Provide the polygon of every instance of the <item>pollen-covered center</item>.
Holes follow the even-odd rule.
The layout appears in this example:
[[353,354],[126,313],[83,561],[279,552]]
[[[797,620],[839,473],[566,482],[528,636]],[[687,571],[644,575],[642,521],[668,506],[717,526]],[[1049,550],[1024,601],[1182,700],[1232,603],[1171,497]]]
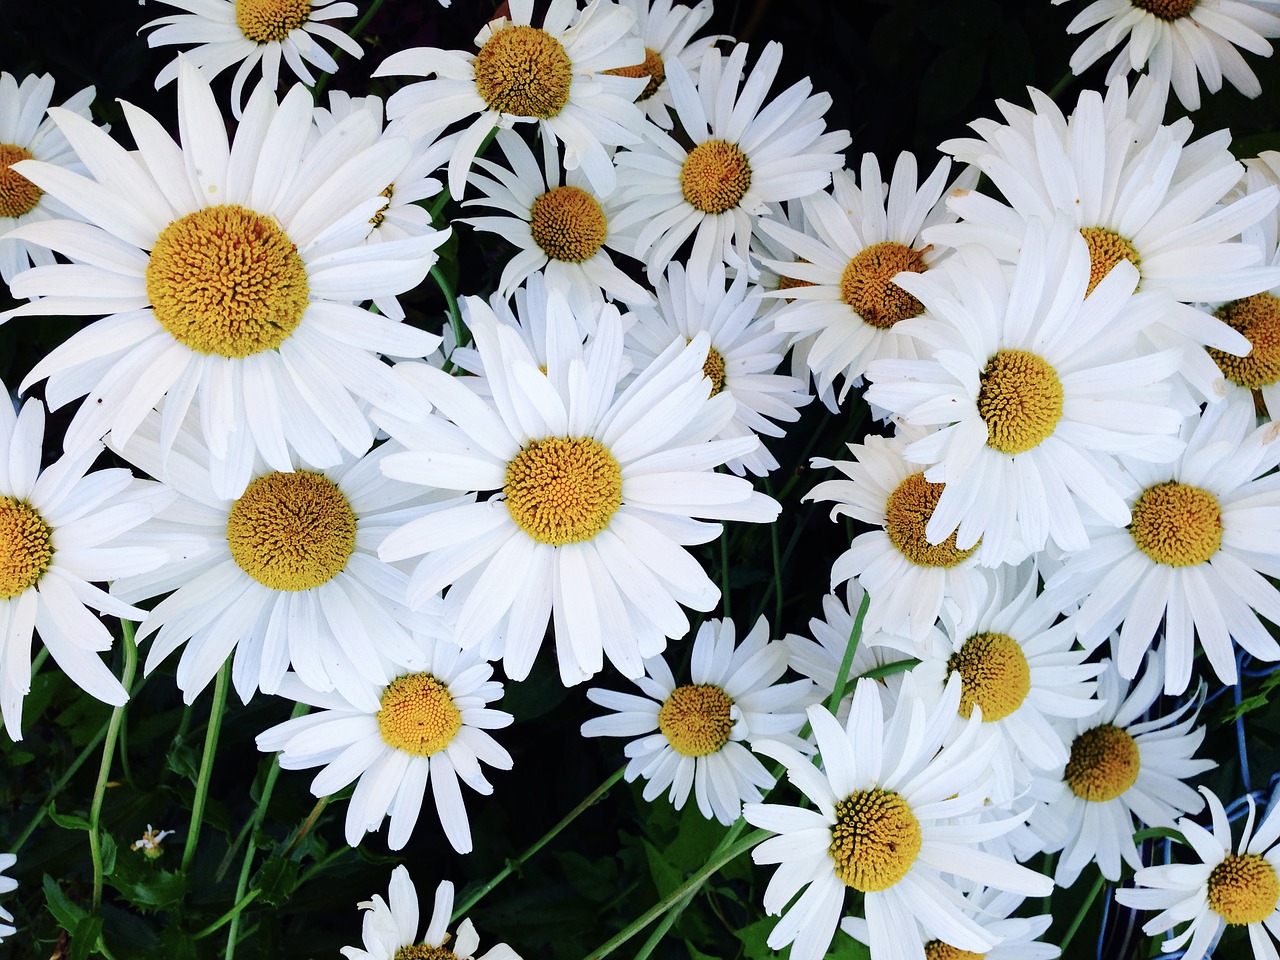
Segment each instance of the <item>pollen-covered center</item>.
[[197,353],[240,359],[278,346],[296,329],[308,304],[309,288],[305,265],[290,239],[274,220],[237,205],[217,205],[197,210],[168,224],[155,242],[145,273],[146,290],[156,319],[173,338]]
[[381,225],[390,206],[390,202],[394,192],[394,184],[389,184],[378,194],[386,200],[369,221],[375,228]]
[[1172,21],[1189,16],[1199,0],[1130,0],[1133,7],[1150,13],[1154,16],[1165,21]]
[[733,702],[721,687],[708,684],[692,684],[676,687],[661,706],[658,715],[659,729],[677,753],[689,757],[701,757],[717,752],[728,742],[733,725],[731,714]]
[[1245,357],[1238,357],[1215,348],[1208,348],[1209,353],[1227,379],[1240,386],[1255,389],[1276,384],[1280,379],[1280,298],[1266,292],[1230,302],[1217,310],[1214,315],[1247,338],[1253,348]]
[[1064,772],[1064,780],[1076,796],[1088,801],[1103,802],[1115,799],[1132,787],[1139,774],[1140,758],[1136,741],[1124,730],[1109,723],[1091,729],[1079,735],[1072,744],[1069,759]]
[[0,497],[0,599],[7,600],[16,597],[38,582],[49,568],[53,557],[52,532],[38,512],[27,503],[8,496]]
[[957,948],[940,940],[934,940],[926,943],[924,949],[925,960],[982,960],[985,955]]
[[235,16],[237,25],[246,38],[259,44],[283,41],[290,32],[303,26],[310,18],[312,6],[309,0],[235,0]]
[[710,393],[711,398],[717,395],[723,390],[725,384],[726,370],[725,361],[721,353],[713,347],[709,347],[707,356],[702,369],[704,376],[711,380],[712,386]]
[[391,960],[456,960],[456,955],[444,947],[435,947],[425,944],[409,945],[398,947]]
[[897,793],[877,788],[855,792],[835,805],[836,822],[831,829],[832,838],[828,852],[834,862],[836,876],[848,886],[865,893],[885,890],[895,885],[908,873],[923,845],[919,822],[904,799]]
[[392,681],[383,692],[376,717],[382,738],[386,744],[416,756],[431,756],[446,748],[462,727],[462,717],[446,684],[430,674],[416,673],[400,677]]
[[886,241],[865,248],[850,260],[843,272],[840,285],[842,301],[849,306],[868,324],[879,329],[889,329],[901,320],[917,316],[923,311],[923,303],[891,281],[893,277],[902,272],[923,273],[927,269],[923,258],[927,250],[917,250],[895,241]]
[[1040,356],[1022,350],[1004,349],[992,356],[981,374],[977,408],[988,429],[988,446],[1004,454],[1012,455],[1026,452],[1034,448],[1053,433],[1063,413],[1064,391],[1055,369]]
[[736,207],[745,195],[752,182],[752,172],[747,156],[739,147],[724,140],[708,140],[694,147],[688,154],[681,169],[679,180],[684,198],[695,209],[708,214],[720,214]]
[[926,481],[922,471],[904,478],[889,496],[886,505],[886,532],[892,545],[911,562],[919,566],[950,568],[961,563],[977,549],[977,545],[964,551],[956,546],[958,529],[940,544],[931,544],[926,537],[926,528],[945,486]]
[[970,636],[949,660],[947,666],[948,673],[959,672],[962,684],[960,714],[966,718],[970,717],[975,704],[980,707],[983,722],[992,722],[1004,719],[1021,706],[1030,690],[1031,683],[1029,666],[1020,644],[1008,634],[989,632]]
[[33,155],[26,149],[16,145],[0,143],[0,217],[16,218],[34,209],[43,194],[41,189],[16,171],[11,169],[11,165],[23,160],[32,159]]
[[1220,548],[1223,532],[1221,505],[1214,495],[1200,488],[1174,481],[1169,481],[1145,489],[1132,508],[1132,519],[1128,528],[1137,547],[1156,563],[1179,567],[1197,565],[1208,561]]
[[477,90],[490,109],[515,116],[549,119],[559,114],[569,101],[572,78],[572,64],[562,44],[544,30],[527,25],[508,25],[492,34],[475,56],[474,73]]
[[504,490],[508,510],[515,524],[536,541],[557,546],[591,539],[607,526],[621,503],[622,478],[619,464],[607,448],[596,440],[588,437],[568,438],[551,437],[530,442],[508,465]]
[[260,583],[274,590],[294,592],[322,585],[343,570],[355,547],[357,519],[346,497],[333,482],[318,473],[300,472],[273,472],[252,481],[232,507],[227,521],[227,539],[232,557],[243,570]]
[[1121,260],[1127,260],[1138,268],[1140,264],[1140,259],[1134,247],[1124,238],[1115,232],[1102,227],[1087,227],[1079,230],[1086,242],[1090,258],[1090,277],[1085,295],[1091,294],[1096,286]]
[[664,62],[661,54],[650,48],[646,47],[644,60],[638,64],[604,71],[605,74],[633,78],[649,77],[649,81],[636,100],[637,104],[651,98],[665,81],[666,76]]
[[596,254],[607,238],[607,220],[599,201],[589,193],[579,187],[566,185],[553,188],[535,199],[530,210],[530,227],[534,241],[549,258],[569,263],[582,263]]
[[1260,923],[1272,915],[1280,902],[1280,880],[1274,867],[1260,854],[1228,854],[1208,875],[1207,894],[1210,907],[1230,924],[1236,925]]

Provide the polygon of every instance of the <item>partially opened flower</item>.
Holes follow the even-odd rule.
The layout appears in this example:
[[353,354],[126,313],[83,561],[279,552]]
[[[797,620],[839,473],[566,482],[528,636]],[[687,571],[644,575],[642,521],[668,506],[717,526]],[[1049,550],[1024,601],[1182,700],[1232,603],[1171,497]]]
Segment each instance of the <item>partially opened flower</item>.
[[620,4],[632,10],[637,15],[633,32],[644,42],[644,60],[609,72],[615,75],[645,78],[648,82],[635,101],[650,121],[667,130],[671,130],[673,101],[666,79],[667,62],[677,58],[696,81],[699,64],[705,51],[727,37],[692,38],[711,18],[714,9],[711,0],[702,0],[692,7],[674,4],[672,0],[619,0]]

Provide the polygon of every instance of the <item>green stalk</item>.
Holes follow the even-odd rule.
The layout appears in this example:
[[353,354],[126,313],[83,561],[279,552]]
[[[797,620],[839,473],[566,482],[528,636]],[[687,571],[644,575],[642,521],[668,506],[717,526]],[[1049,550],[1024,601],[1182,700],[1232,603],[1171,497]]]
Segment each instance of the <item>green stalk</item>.
[[197,941],[210,935],[228,923],[233,923],[229,934],[228,955],[232,954],[236,928],[236,924],[242,911],[262,893],[261,889],[256,889],[237,899],[233,907],[212,923],[190,937],[190,941]]
[[182,873],[187,873],[194,857],[201,827],[226,699],[231,660],[229,656],[221,666],[216,676],[213,702],[208,722],[192,811],[191,821],[181,863]]
[[[113,709],[107,728],[98,775],[89,814],[89,836],[93,875],[92,898],[92,916],[100,915],[103,890],[104,873],[101,851],[100,824],[102,807],[113,758],[115,746],[125,706],[121,704]],[[137,653],[134,641],[134,626],[131,621],[121,620],[122,644],[124,659],[121,682],[127,693],[132,685],[137,663]]]
[[1065,955],[1067,947],[1074,937],[1085,918],[1094,901],[1104,885],[1105,879],[1100,873],[1079,909],[1059,945],[1061,952]]
[[851,666],[859,642],[870,601],[869,594],[864,594],[853,623],[849,639],[836,679],[835,687],[827,703],[827,709],[835,716],[839,704],[844,695]]
[[[463,337],[464,331],[455,289],[445,276],[438,262],[431,267],[429,274],[440,290],[445,300],[449,314],[449,321],[454,335],[455,347],[463,345]],[[452,372],[453,366],[452,361],[446,361],[444,368],[445,372]]]

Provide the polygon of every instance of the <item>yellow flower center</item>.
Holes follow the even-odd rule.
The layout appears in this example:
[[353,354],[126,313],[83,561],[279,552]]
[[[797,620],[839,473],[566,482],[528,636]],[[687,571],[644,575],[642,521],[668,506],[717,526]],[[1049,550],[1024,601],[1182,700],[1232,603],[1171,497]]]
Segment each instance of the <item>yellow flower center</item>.
[[658,52],[646,46],[644,59],[640,64],[603,71],[605,74],[632,78],[649,77],[649,82],[637,98],[636,103],[644,102],[653,96],[665,80],[665,70],[663,58]]
[[429,674],[417,673],[397,678],[388,685],[381,698],[379,711],[376,716],[382,738],[386,744],[416,756],[429,757],[445,749],[462,728],[462,717],[446,684]]
[[926,942],[924,949],[925,960],[982,960],[985,955],[960,949],[938,940]]
[[565,185],[554,188],[536,198],[531,207],[530,227],[534,241],[549,258],[570,263],[582,263],[596,254],[607,237],[607,220],[600,204],[594,196],[578,187]]
[[889,329],[901,320],[917,316],[924,310],[919,300],[892,282],[893,277],[901,272],[924,273],[927,268],[922,257],[930,248],[918,251],[895,241],[886,241],[867,247],[852,258],[844,270],[841,279],[841,299],[868,324],[879,329]]
[[1208,561],[1220,548],[1223,532],[1221,508],[1214,495],[1195,486],[1169,481],[1145,489],[1132,508],[1132,518],[1129,530],[1138,548],[1155,562],[1171,566],[1194,566]]
[[1064,391],[1054,368],[1038,355],[1023,351],[1005,349],[992,356],[981,374],[977,408],[988,429],[987,445],[1001,453],[1012,455],[1026,452],[1034,448],[1053,433],[1062,415]]
[[379,209],[369,221],[375,228],[381,225],[390,206],[390,201],[394,193],[394,184],[389,184],[378,194],[387,200]]
[[1031,683],[1029,666],[1021,647],[1015,639],[1004,633],[978,633],[967,639],[947,663],[948,673],[959,672],[963,684],[959,713],[966,718],[970,717],[975,704],[981,708],[983,722],[992,722],[1004,719],[1021,706],[1030,690]]
[[477,91],[490,109],[510,115],[546,119],[557,116],[569,101],[572,78],[572,64],[562,44],[544,30],[527,25],[508,25],[492,34],[477,54],[473,65]]
[[922,847],[922,835],[918,821],[905,800],[897,793],[876,788],[871,790],[854,792],[836,805],[836,823],[831,827],[832,838],[828,852],[835,864],[835,875],[848,886],[865,893],[885,890],[895,885],[908,873]]
[[719,751],[728,741],[733,725],[731,710],[733,702],[720,687],[707,684],[694,684],[676,687],[662,705],[658,715],[659,730],[668,740],[675,752],[688,757],[702,757]]
[[322,585],[342,571],[355,548],[357,519],[346,497],[331,480],[314,472],[273,472],[251,482],[232,507],[227,524],[227,540],[232,557],[243,570],[260,583],[274,590],[296,592]]
[[291,31],[299,28],[309,20],[312,8],[309,0],[235,0],[235,15],[237,25],[246,38],[259,44],[284,41]]
[[308,304],[309,289],[305,266],[294,245],[274,220],[237,205],[219,205],[199,209],[172,222],[161,232],[151,252],[145,273],[146,289],[156,319],[173,338],[197,353],[240,359],[279,346],[298,325]]
[[1226,304],[1215,312],[1215,316],[1245,336],[1253,347],[1245,357],[1238,357],[1213,348],[1207,350],[1226,378],[1240,386],[1254,390],[1280,382],[1280,298],[1265,292]]
[[1101,227],[1086,227],[1080,231],[1086,242],[1090,257],[1090,278],[1085,295],[1091,294],[1099,282],[1122,260],[1128,260],[1137,268],[1140,264],[1140,259],[1134,247],[1124,238],[1112,231]]
[[16,218],[31,211],[38,203],[43,193],[40,188],[17,172],[11,169],[11,165],[23,160],[32,159],[33,155],[25,148],[15,145],[0,143],[0,217]]
[[1133,7],[1150,13],[1154,16],[1165,21],[1172,21],[1188,16],[1195,7],[1198,0],[1130,0]]
[[1260,923],[1272,915],[1280,902],[1280,880],[1274,867],[1260,854],[1229,854],[1210,872],[1207,884],[1207,894],[1210,907],[1230,924],[1237,925]]
[[684,199],[697,210],[710,214],[721,214],[737,206],[751,185],[752,175],[748,159],[744,152],[735,145],[722,140],[709,140],[694,147],[688,154],[683,164],[679,178]]
[[702,369],[704,375],[712,381],[712,387],[710,393],[711,398],[717,395],[722,391],[725,383],[726,368],[723,356],[713,347],[709,347],[708,354]]
[[962,562],[977,549],[977,545],[966,550],[959,550],[956,545],[958,529],[940,544],[932,544],[926,539],[925,530],[945,486],[926,481],[921,471],[903,479],[888,498],[886,505],[886,532],[892,545],[911,562],[919,566],[950,568]]
[[1076,796],[1088,801],[1103,802],[1115,799],[1132,787],[1138,777],[1140,766],[1140,755],[1135,741],[1126,731],[1113,725],[1107,724],[1090,729],[1078,736],[1072,744],[1069,759],[1064,772],[1064,780]]
[[515,524],[536,541],[557,546],[591,539],[607,526],[621,503],[622,476],[620,466],[607,448],[589,437],[569,438],[551,437],[530,442],[508,465],[504,490],[508,510]]
[[0,599],[7,600],[17,597],[38,582],[49,568],[54,553],[51,530],[37,511],[27,504],[12,497],[0,497]]
[[399,947],[393,956],[392,960],[455,960],[456,955],[443,947],[434,947],[424,944],[419,945],[408,945]]

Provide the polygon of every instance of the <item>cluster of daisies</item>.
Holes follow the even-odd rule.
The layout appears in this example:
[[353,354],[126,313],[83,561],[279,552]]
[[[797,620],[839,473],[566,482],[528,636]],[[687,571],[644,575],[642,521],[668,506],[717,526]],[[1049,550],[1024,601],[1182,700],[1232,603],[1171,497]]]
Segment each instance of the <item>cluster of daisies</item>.
[[[482,28],[471,51],[413,48],[390,55],[375,74],[407,78],[387,101],[333,94],[317,105],[308,68],[337,69],[324,44],[360,51],[332,22],[357,15],[354,4],[258,0],[165,0],[186,11],[146,23],[149,43],[191,45],[156,80],[177,83],[177,139],[153,116],[122,101],[132,150],[91,120],[91,89],[51,108],[51,78],[0,78],[0,270],[18,304],[0,323],[65,314],[95,318],[25,375],[45,397],[0,407],[0,708],[8,736],[19,738],[36,632],[56,664],[91,696],[119,706],[129,694],[100,658],[115,642],[97,614],[138,621],[147,672],[176,655],[176,683],[189,704],[219,675],[246,701],[261,691],[310,708],[256,739],[286,769],[318,769],[310,788],[321,798],[354,784],[344,825],[351,846],[388,821],[387,845],[405,847],[430,790],[444,837],[462,854],[473,846],[461,785],[486,796],[513,758],[491,732],[511,724],[494,671],[524,681],[546,641],[565,686],[614,670],[639,693],[593,686],[583,736],[626,737],[626,778],[727,825],[742,820],[777,834],[754,849],[755,862],[776,865],[763,904],[778,920],[768,945],[818,960],[841,929],[880,958],[1057,956],[1040,938],[1052,918],[1014,915],[1094,864],[1109,882],[1138,871],[1121,903],[1160,912],[1146,927],[1197,960],[1227,925],[1245,925],[1257,957],[1277,957],[1280,815],[1249,816],[1238,847],[1222,802],[1206,791],[1213,833],[1187,819],[1207,802],[1188,782],[1215,764],[1199,756],[1204,683],[1237,684],[1242,662],[1280,660],[1269,624],[1280,624],[1280,427],[1280,156],[1236,162],[1225,131],[1194,139],[1189,119],[1164,122],[1170,84],[1185,105],[1226,78],[1248,93],[1253,76],[1235,47],[1265,54],[1280,25],[1273,0],[1097,0],[1071,30],[1102,24],[1071,65],[1079,70],[1128,37],[1105,95],[1087,90],[1066,110],[1038,91],[953,141],[927,174],[905,153],[885,178],[874,156],[846,168],[850,135],[825,127],[830,98],[805,81],[774,91],[782,49],[699,35],[712,10],[657,0],[552,0],[540,18],[525,0]],[[809,495],[860,523],[808,638],[712,617],[721,594],[691,549],[722,537],[724,521],[773,523],[781,507],[754,483],[779,466],[761,438],[781,437],[815,393],[834,413],[864,399],[881,422]],[[442,882],[424,934],[409,873],[397,867],[387,897],[365,902],[363,958],[474,955],[478,937],[467,921],[446,950],[454,888]],[[491,233],[510,250],[493,295],[458,297],[443,337],[410,324],[397,298],[425,282],[453,231]],[[1146,865],[1133,836],[1142,828],[1178,829],[1202,864]],[[46,411],[77,403],[58,458],[41,469]],[[235,64],[229,129],[210,79]],[[803,801],[765,803],[783,771]],[[302,80],[277,96],[281,59]],[[1056,853],[1052,877],[1021,864]],[[104,449],[126,466],[93,469]]]

